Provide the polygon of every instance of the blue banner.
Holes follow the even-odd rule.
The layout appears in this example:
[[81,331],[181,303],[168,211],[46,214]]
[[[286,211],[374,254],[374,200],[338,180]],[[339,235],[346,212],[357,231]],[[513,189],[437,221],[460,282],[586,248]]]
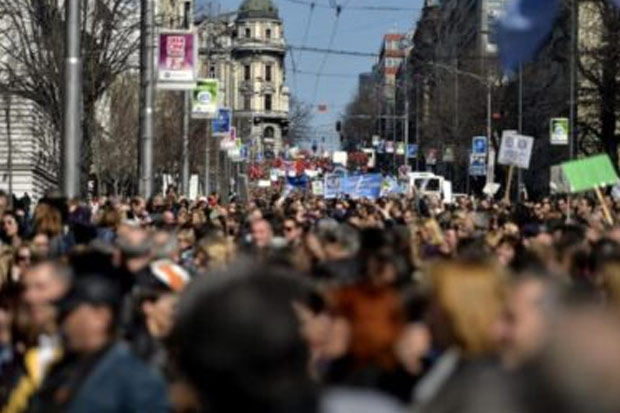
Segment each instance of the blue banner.
[[220,108],[212,122],[212,128],[214,137],[215,136],[227,135],[231,133],[231,125],[232,119],[231,110],[227,108]]
[[348,176],[342,180],[342,192],[352,198],[356,199],[361,198],[376,199],[380,197],[383,178],[381,174],[364,174],[366,175]]
[[308,183],[308,178],[304,173],[304,175],[293,177],[288,176],[287,179],[287,185],[292,187],[295,188],[305,189]]

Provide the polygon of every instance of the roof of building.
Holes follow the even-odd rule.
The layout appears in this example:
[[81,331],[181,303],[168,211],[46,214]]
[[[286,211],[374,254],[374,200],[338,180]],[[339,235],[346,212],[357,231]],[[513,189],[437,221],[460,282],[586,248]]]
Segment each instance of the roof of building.
[[267,18],[278,19],[278,8],[274,4],[272,0],[244,0],[239,9],[238,14],[238,19],[257,18]]

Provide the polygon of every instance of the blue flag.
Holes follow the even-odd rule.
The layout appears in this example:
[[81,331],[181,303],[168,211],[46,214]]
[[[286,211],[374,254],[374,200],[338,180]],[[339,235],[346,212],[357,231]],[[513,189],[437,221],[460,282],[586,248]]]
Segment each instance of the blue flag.
[[[505,16],[500,22],[497,34],[500,60],[505,73],[512,74],[518,70],[520,63],[524,63],[532,59],[551,31],[560,2],[559,0],[513,0],[509,5]],[[613,0],[619,4],[620,0]]]

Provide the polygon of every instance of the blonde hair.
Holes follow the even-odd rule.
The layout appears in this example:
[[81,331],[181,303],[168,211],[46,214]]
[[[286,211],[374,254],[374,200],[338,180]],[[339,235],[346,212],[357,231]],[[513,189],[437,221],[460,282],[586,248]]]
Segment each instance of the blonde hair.
[[448,330],[448,340],[452,341],[449,345],[458,347],[467,358],[492,354],[497,350],[497,341],[494,335],[494,329],[499,321],[503,310],[505,291],[505,278],[501,270],[495,266],[485,262],[463,261],[439,262],[431,267],[429,271],[432,296],[445,319],[445,326]]

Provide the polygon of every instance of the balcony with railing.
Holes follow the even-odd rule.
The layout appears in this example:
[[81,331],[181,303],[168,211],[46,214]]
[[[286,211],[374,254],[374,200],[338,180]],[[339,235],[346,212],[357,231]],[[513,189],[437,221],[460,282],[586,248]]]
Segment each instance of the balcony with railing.
[[233,46],[233,50],[238,51],[254,51],[258,50],[265,51],[271,51],[275,52],[284,53],[286,48],[285,42],[283,38],[261,38],[252,37],[248,38],[239,38],[235,39]]

